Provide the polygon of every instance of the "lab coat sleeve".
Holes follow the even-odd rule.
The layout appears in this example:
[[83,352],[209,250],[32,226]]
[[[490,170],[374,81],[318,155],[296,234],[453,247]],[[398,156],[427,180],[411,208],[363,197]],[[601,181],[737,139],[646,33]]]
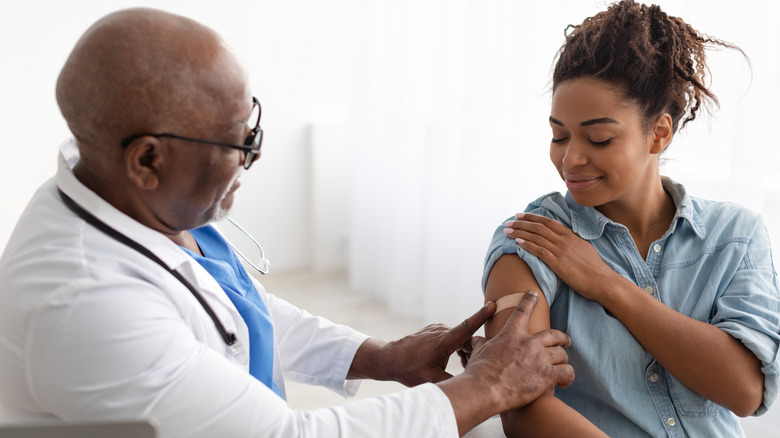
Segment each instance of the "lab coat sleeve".
[[180,312],[158,288],[141,280],[132,282],[125,278],[120,281],[71,282],[38,306],[31,318],[25,356],[27,364],[27,382],[40,409],[68,422],[87,422],[138,419],[145,419],[157,424],[160,437],[339,437],[396,437],[400,436],[433,437],[458,436],[454,415],[447,397],[434,385],[425,385],[384,397],[360,401],[336,408],[307,411],[292,411],[282,399],[220,353],[198,341]]
[[268,301],[274,324],[275,335],[278,343],[278,353],[280,357],[285,380],[326,387],[344,396],[353,396],[359,385],[358,381],[345,380],[358,347],[369,337],[343,325],[335,324],[324,318],[314,316],[282,299],[269,294]]

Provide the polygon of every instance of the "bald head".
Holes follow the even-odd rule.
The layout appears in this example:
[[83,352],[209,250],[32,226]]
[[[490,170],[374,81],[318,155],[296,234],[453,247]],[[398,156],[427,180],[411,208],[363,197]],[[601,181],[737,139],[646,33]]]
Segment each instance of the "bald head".
[[215,32],[191,19],[157,10],[140,8],[119,11],[106,16],[89,28],[76,45],[61,71],[56,88],[57,101],[64,117],[82,149],[86,145],[117,148],[123,138],[139,133],[186,132],[191,128],[193,117],[209,117],[203,112],[218,111],[218,101],[226,89],[246,86],[243,70]]

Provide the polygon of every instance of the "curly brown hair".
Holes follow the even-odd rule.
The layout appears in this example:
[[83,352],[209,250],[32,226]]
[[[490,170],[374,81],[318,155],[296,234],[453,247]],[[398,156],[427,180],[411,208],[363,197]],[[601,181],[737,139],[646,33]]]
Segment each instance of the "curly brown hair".
[[558,52],[552,79],[553,93],[561,82],[570,79],[589,77],[617,85],[627,99],[637,102],[642,110],[646,129],[655,118],[664,113],[670,114],[675,132],[693,120],[702,106],[718,105],[717,98],[706,85],[709,73],[706,63],[706,49],[716,46],[737,50],[748,59],[739,47],[700,33],[679,18],[667,15],[656,5],[637,4],[632,0],[623,0],[610,5],[606,10],[584,20],[581,25],[567,25],[565,43]]

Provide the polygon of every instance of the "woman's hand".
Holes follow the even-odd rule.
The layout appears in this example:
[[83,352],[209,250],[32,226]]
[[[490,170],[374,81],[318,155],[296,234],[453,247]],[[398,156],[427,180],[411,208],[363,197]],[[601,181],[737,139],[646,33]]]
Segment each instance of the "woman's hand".
[[555,220],[539,215],[524,213],[520,213],[515,216],[516,220],[505,222],[507,227],[504,231],[508,236],[515,239],[518,245],[547,264],[560,278],[574,290],[588,299],[600,301],[605,290],[603,286],[609,283],[609,278],[617,274],[605,264],[593,246],[588,242],[576,235],[572,230]]

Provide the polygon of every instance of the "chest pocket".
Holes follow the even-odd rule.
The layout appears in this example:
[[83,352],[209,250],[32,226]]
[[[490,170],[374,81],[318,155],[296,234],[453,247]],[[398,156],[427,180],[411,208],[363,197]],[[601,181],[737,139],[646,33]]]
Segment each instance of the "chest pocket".
[[667,373],[667,377],[669,384],[669,391],[672,402],[679,416],[684,417],[716,417],[720,409],[725,409],[695,392],[672,376],[671,374]]

